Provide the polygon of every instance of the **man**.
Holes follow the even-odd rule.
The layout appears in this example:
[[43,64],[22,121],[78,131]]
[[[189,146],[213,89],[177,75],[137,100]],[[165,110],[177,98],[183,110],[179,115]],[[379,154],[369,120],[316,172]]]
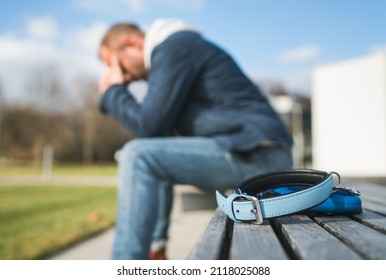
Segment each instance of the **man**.
[[[241,70],[227,53],[203,37],[200,33],[178,20],[156,20],[145,34],[135,25],[123,23],[112,26],[101,41],[100,56],[109,68],[100,81],[100,90],[103,94],[100,105],[102,112],[110,114],[138,138],[124,145],[120,155],[119,172],[118,213],[113,254],[113,259],[147,259],[155,232],[162,230],[165,238],[168,225],[174,184],[191,184],[205,191],[223,190],[234,187],[248,177],[264,172],[292,167],[291,145],[292,141],[283,123],[259,89]],[[142,79],[148,81],[148,92],[142,103],[137,103],[127,88],[129,82]]]

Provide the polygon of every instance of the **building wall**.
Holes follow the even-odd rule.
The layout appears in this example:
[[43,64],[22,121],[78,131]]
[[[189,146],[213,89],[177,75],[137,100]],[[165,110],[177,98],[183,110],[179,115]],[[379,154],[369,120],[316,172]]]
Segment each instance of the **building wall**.
[[373,176],[386,176],[386,54],[374,54],[368,56],[320,67],[313,72],[312,81],[312,116],[313,168],[329,171],[335,171],[345,175],[358,177]]

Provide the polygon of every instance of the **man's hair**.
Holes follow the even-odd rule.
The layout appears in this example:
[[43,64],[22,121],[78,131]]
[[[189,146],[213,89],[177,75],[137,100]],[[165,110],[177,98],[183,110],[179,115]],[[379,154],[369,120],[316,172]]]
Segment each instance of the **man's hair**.
[[100,47],[102,47],[113,48],[119,38],[124,35],[130,34],[134,34],[139,36],[143,36],[143,32],[137,25],[129,23],[119,23],[112,25],[107,31],[101,41]]

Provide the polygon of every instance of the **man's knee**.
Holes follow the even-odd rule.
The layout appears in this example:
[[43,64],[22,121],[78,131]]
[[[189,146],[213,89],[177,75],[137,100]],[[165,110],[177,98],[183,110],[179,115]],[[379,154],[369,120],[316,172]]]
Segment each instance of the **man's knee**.
[[147,155],[146,154],[150,151],[150,147],[149,142],[143,139],[135,139],[126,143],[119,152],[119,162],[121,163],[124,161],[131,161],[142,157]]

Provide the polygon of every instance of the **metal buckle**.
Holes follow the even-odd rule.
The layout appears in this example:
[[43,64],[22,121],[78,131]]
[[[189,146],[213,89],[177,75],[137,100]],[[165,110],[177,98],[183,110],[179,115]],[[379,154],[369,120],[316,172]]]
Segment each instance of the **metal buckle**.
[[349,193],[359,196],[360,196],[360,192],[357,190],[353,188],[342,186],[340,185],[341,181],[341,179],[340,175],[336,172],[330,172],[331,175],[336,175],[338,178],[338,185],[334,187],[332,193],[334,193],[338,191],[338,190],[342,190]]
[[263,224],[263,219],[261,209],[258,198],[254,196],[247,195],[242,193],[240,189],[237,189],[237,194],[241,197],[252,202],[253,208],[251,211],[251,212],[255,213],[256,217],[256,219],[251,223],[256,224],[260,225]]
[[359,196],[360,194],[361,193],[357,190],[353,188],[342,186],[339,185],[333,188],[333,193],[337,192],[338,190],[342,190],[355,195]]

